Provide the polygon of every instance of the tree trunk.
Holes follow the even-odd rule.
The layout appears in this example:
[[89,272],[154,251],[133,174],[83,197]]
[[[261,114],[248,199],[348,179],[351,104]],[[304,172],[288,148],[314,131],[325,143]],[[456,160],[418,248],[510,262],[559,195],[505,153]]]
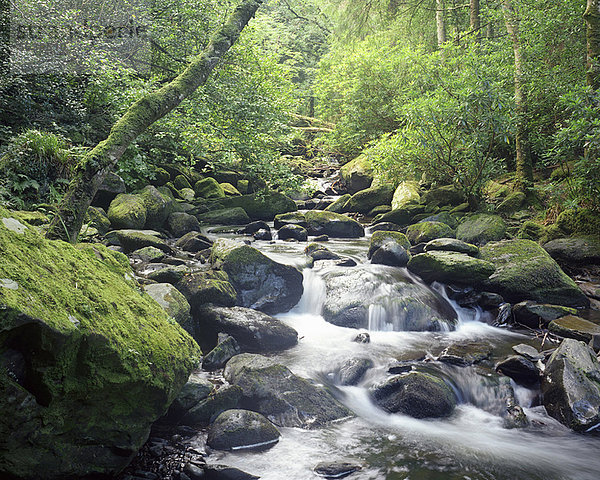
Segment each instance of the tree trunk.
[[519,35],[519,21],[513,8],[511,0],[504,0],[503,4],[504,8],[504,14],[507,31],[511,39],[514,53],[514,82],[516,115],[517,119],[516,126],[516,161],[517,187],[523,191],[527,190],[533,181],[533,172],[528,140],[527,121],[527,98],[526,85],[523,74],[524,70],[523,60]]
[[9,73],[10,69],[10,39],[11,17],[11,9],[10,0],[0,0],[0,75]]
[[445,10],[443,0],[436,0],[436,15],[437,37],[437,42],[438,46],[443,45],[446,41],[447,37],[446,35],[445,14]]
[[471,31],[475,32],[475,37],[477,42],[480,42],[481,38],[480,27],[481,29],[480,22],[480,9],[479,0],[470,0],[470,25]]
[[587,7],[584,14],[584,18],[587,28],[587,72],[586,76],[587,80],[587,84],[595,90],[600,89],[600,0],[587,0]]
[[113,127],[107,139],[101,142],[86,155],[69,187],[49,228],[47,237],[75,242],[81,228],[85,214],[99,187],[108,173],[112,170],[129,145],[153,123],[171,111],[194,92],[197,88],[205,83],[209,75],[219,61],[235,42],[243,29],[264,0],[245,0],[236,8],[222,28],[214,34],[205,50],[175,79],[158,90],[147,95],[136,101]]

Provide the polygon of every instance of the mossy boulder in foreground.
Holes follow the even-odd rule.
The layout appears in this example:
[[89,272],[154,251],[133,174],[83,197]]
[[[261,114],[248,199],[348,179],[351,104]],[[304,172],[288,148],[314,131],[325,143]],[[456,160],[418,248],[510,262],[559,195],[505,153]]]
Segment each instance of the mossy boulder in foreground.
[[30,228],[10,221],[10,212],[0,209],[0,350],[0,410],[3,414],[0,420],[0,477],[48,479],[57,478],[78,478],[93,474],[113,475],[123,469],[148,437],[151,424],[163,414],[182,386],[201,353],[195,342],[147,295],[141,293],[131,274],[126,257],[99,245],[74,246],[60,241],[46,241]]
[[495,268],[492,263],[469,256],[467,254],[447,251],[432,251],[421,254],[412,257],[408,264],[408,269],[412,272],[420,276],[424,281],[429,282],[438,281],[444,283],[454,283],[467,285],[478,287],[494,273]]
[[545,250],[536,243],[530,240],[505,240],[505,241],[489,243],[480,249],[480,258],[495,265],[496,270],[489,279],[487,287],[492,291],[500,294],[508,301],[512,303],[519,302],[523,300],[533,300],[539,303],[544,303],[574,307],[585,307],[589,305],[589,301],[572,279],[567,276]]

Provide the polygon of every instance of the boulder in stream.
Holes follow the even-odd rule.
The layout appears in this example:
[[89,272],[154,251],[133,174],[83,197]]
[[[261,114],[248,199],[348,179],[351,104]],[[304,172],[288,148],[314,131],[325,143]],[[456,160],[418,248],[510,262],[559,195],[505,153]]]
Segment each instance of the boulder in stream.
[[446,223],[431,221],[423,222],[414,224],[408,227],[406,235],[412,245],[416,245],[420,243],[425,243],[438,238],[453,238],[455,235],[454,231]]
[[320,211],[310,211],[305,214],[306,225],[309,235],[316,236],[323,235],[327,235],[331,238],[359,238],[364,236],[364,229],[360,223],[344,215],[332,212]]
[[448,251],[429,251],[429,252],[416,255],[411,258],[408,264],[408,269],[412,272],[421,277],[424,281],[429,282],[437,281],[444,283],[453,283],[477,287],[481,287],[484,283],[495,271],[495,267],[492,263],[472,257],[466,254]]
[[147,211],[143,200],[139,195],[127,194],[122,193],[118,195],[110,204],[108,211],[108,217],[114,229],[141,229],[145,227]]
[[0,208],[0,347],[0,409],[3,414],[0,420],[0,477],[46,479],[79,478],[91,475],[115,475],[125,467],[148,438],[151,426],[166,410],[186,381],[200,354],[198,346],[149,296],[141,294],[131,272],[127,258],[100,245],[81,244],[76,247],[61,241],[49,241],[41,237],[35,229],[22,225],[18,232],[6,227],[12,214]]
[[264,415],[277,426],[288,427],[315,428],[352,415],[352,413],[323,388],[315,386],[309,381],[293,374],[288,368],[260,355],[242,354],[232,358],[226,366],[224,373],[225,378],[231,383],[241,388],[243,392],[243,406]]
[[376,207],[386,205],[390,206],[393,194],[393,190],[391,186],[385,185],[379,186],[372,186],[356,193],[348,200],[344,206],[344,211],[349,212],[354,212],[366,214]]
[[370,388],[370,395],[378,406],[391,413],[400,413],[417,418],[436,418],[449,416],[453,411],[457,402],[456,396],[451,388],[441,379],[428,373],[414,371],[406,374],[393,376]]
[[584,432],[597,428],[600,423],[600,365],[593,350],[585,343],[572,339],[565,339],[548,360],[541,385],[544,406],[550,415],[574,430]]
[[242,450],[264,448],[272,446],[279,441],[280,434],[277,428],[266,418],[262,415],[253,411],[238,409],[233,409],[225,411],[219,415],[209,427],[208,432],[207,444],[212,448],[219,450]]
[[459,225],[456,231],[456,238],[465,242],[478,245],[483,245],[489,242],[502,240],[505,236],[507,227],[503,219],[499,215],[477,214],[469,217]]

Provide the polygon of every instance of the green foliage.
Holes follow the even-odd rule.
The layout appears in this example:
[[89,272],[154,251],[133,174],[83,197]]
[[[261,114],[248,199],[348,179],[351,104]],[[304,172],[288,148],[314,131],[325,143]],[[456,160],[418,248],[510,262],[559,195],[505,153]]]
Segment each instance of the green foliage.
[[77,160],[76,151],[70,152],[66,140],[61,136],[37,130],[28,130],[12,139],[6,149],[6,153],[0,159],[0,176],[5,194],[10,193],[12,203],[19,207],[36,203],[56,201],[68,182]]

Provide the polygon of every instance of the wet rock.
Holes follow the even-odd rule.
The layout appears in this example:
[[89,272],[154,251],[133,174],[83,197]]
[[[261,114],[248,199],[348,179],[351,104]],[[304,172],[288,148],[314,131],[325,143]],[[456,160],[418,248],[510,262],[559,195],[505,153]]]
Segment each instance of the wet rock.
[[178,190],[180,190],[186,188],[192,188],[192,187],[186,176],[185,176],[181,174],[177,174],[173,179],[173,186]]
[[297,344],[297,332],[280,320],[255,310],[241,307],[225,308],[210,305],[202,309],[197,316],[201,326],[200,331],[205,334],[206,330],[214,332],[224,332],[233,337],[244,351],[251,352],[268,352],[284,350]]
[[354,337],[352,341],[358,343],[370,343],[370,336],[368,332],[362,332],[360,333]]
[[185,265],[168,265],[147,274],[147,278],[151,280],[155,281],[159,283],[169,283],[175,285],[182,279],[185,274],[191,270]]
[[321,462],[314,467],[315,475],[328,479],[344,478],[355,472],[362,470],[362,465],[356,462],[346,461],[335,461],[331,462]]
[[495,272],[495,267],[492,263],[472,257],[462,253],[446,251],[431,251],[426,253],[416,255],[411,258],[408,264],[408,269],[412,272],[420,276],[426,282],[438,281],[444,283],[453,283],[470,285],[477,287],[484,285],[484,282]]
[[263,311],[268,314],[273,314],[288,311],[300,300],[303,292],[303,276],[295,267],[281,264],[270,259],[254,248],[219,239],[213,247],[211,257],[212,265],[219,265],[227,274],[231,283],[238,293],[238,305]]
[[163,195],[156,187],[149,185],[143,188],[139,194],[139,196],[143,202],[146,209],[146,218],[145,227],[159,229],[163,227],[168,217],[175,210],[175,203],[172,196]]
[[[111,223],[104,209],[97,207],[90,206],[86,212],[85,221],[89,227],[94,228],[98,231],[99,234],[103,235],[108,232],[111,228]],[[32,226],[40,222],[33,218],[31,219],[26,219]]]
[[436,222],[443,223],[449,226],[452,230],[456,229],[458,225],[458,221],[455,216],[448,212],[441,212],[436,214],[428,216],[418,222],[418,223],[431,222]]
[[516,322],[531,328],[546,328],[551,321],[567,315],[573,315],[577,313],[576,309],[568,307],[564,307],[559,305],[539,304],[532,301],[525,301],[513,305],[513,314]]
[[230,197],[219,202],[225,207],[231,208],[234,207],[242,207],[252,220],[272,221],[276,215],[296,211],[297,207],[295,203],[292,199],[281,193],[269,190],[264,190],[258,194],[254,194]]
[[266,418],[261,414],[247,410],[233,409],[221,413],[209,427],[208,432],[207,444],[212,448],[220,450],[234,450],[264,448],[273,445],[279,441],[280,434],[276,427]]
[[146,208],[142,198],[138,195],[126,194],[119,194],[110,204],[108,211],[108,217],[113,228],[118,229],[143,229],[146,222]]
[[142,230],[122,229],[124,230],[118,230],[114,232],[117,238],[119,243],[123,248],[125,252],[131,252],[146,247],[154,247],[166,253],[172,253],[172,249],[168,246],[166,242],[157,236]]
[[225,378],[231,383],[240,387],[243,391],[243,405],[247,408],[265,415],[270,421],[279,426],[310,428],[318,427],[333,421],[350,416],[351,412],[325,390],[312,384],[308,381],[293,374],[288,368],[260,355],[242,354],[231,359],[226,366],[224,373]]
[[196,215],[199,222],[214,225],[242,225],[252,222],[246,211],[241,207],[233,207],[231,208],[224,208],[212,210],[208,212]]
[[498,308],[505,302],[502,296],[498,294],[490,292],[481,292],[479,301],[479,305],[483,308]]
[[444,223],[438,222],[423,222],[415,224],[408,227],[406,234],[408,239],[413,246],[419,243],[426,243],[437,238],[451,238],[455,237],[455,233],[449,226]]
[[321,236],[316,236],[313,238],[313,242],[325,242],[329,241],[329,237],[326,235],[319,235]]
[[479,363],[490,358],[492,352],[492,348],[488,343],[470,342],[465,343],[456,343],[449,346],[440,353],[438,360],[442,362],[463,367]]
[[594,340],[594,344],[600,344],[600,325],[594,323],[574,315],[568,315],[561,318],[551,321],[548,327],[549,331],[559,336],[566,338],[570,338],[587,342]]
[[448,328],[453,328],[456,322],[456,314],[446,301],[429,290],[414,283],[401,270],[390,267],[378,267],[375,271],[365,266],[349,270],[344,269],[329,271],[323,277],[327,288],[326,298],[323,309],[323,316],[325,320],[336,325],[354,328],[369,328],[369,314],[382,320],[382,325],[372,325],[370,328],[392,329],[398,331],[435,331]]
[[190,232],[194,231],[199,232],[200,230],[200,225],[196,217],[187,213],[181,212],[174,212],[169,215],[167,222],[168,228],[172,235],[178,238]]
[[364,236],[364,228],[356,221],[344,215],[331,212],[319,211],[310,211],[305,214],[306,226],[309,235],[314,236],[327,235],[331,238],[358,238]]
[[193,427],[198,426],[205,426],[215,419],[218,415],[227,410],[239,408],[242,397],[242,389],[235,385],[225,385],[215,389],[204,399],[188,410],[181,420],[182,424],[188,425]]
[[335,265],[339,267],[352,267],[357,265],[356,261],[350,258],[342,258],[342,259],[335,261],[334,264]]
[[351,197],[351,195],[350,194],[346,194],[341,196],[328,206],[324,210],[336,213],[343,213],[346,211],[344,207],[348,201]]
[[303,242],[308,240],[308,234],[307,230],[303,227],[299,225],[285,225],[279,229],[277,233],[280,240],[294,239]]
[[[103,182],[97,191],[92,202],[92,205],[106,209],[108,209],[112,201],[120,194],[124,194],[126,191],[126,186],[124,181],[120,176],[110,171],[106,176]],[[122,227],[126,229],[131,227]]]
[[390,223],[398,225],[402,227],[409,225],[413,222],[413,218],[424,211],[425,207],[419,204],[408,204],[403,207],[399,208],[378,216],[373,219],[373,223],[377,224],[382,223]]
[[552,355],[547,363],[541,386],[544,406],[550,415],[570,428],[579,432],[584,432],[600,424],[600,366],[593,350],[585,344],[573,339],[565,339]]
[[288,213],[280,214],[275,217],[274,222],[274,228],[279,229],[288,225],[294,225],[301,226],[305,228],[307,227],[306,219],[304,214],[300,212],[290,212]]
[[408,204],[416,204],[420,203],[421,197],[418,182],[414,181],[403,181],[398,186],[394,192],[391,204],[392,209],[398,209],[403,207]]
[[509,213],[518,211],[526,202],[526,195],[522,192],[513,192],[506,197],[496,208],[497,212],[502,213]]
[[498,312],[494,324],[497,325],[505,325],[511,322],[512,316],[512,306],[508,303],[502,303],[498,308]]
[[582,237],[561,238],[548,242],[542,246],[550,255],[554,259],[561,265],[583,265],[600,264],[600,239],[596,236],[586,236]]
[[176,418],[179,418],[192,408],[207,398],[214,388],[213,384],[204,378],[196,374],[192,374],[174,401],[169,410],[169,416]]
[[376,250],[371,257],[371,263],[375,264],[379,264],[397,267],[405,267],[408,263],[410,259],[410,254],[404,248],[397,244],[391,243],[387,243]]
[[272,234],[270,229],[266,230],[267,229],[261,229],[256,232],[253,236],[255,240],[259,240],[268,241],[272,240]]
[[495,365],[495,370],[511,378],[516,382],[525,385],[533,385],[540,381],[540,372],[536,365],[530,360],[520,355],[513,355],[504,359]]
[[376,250],[387,244],[394,244],[399,246],[406,250],[410,249],[411,245],[406,236],[400,232],[394,231],[375,231],[372,235],[367,256],[370,260]]
[[456,238],[465,242],[478,245],[483,245],[487,243],[502,240],[506,234],[506,225],[503,219],[497,215],[477,214],[469,217],[462,223],[458,227],[456,231]]
[[238,232],[246,235],[252,235],[256,233],[260,230],[265,230],[270,231],[270,227],[269,226],[266,222],[262,221],[255,221],[248,224],[242,229]]
[[311,257],[314,261],[321,260],[336,260],[340,259],[340,256],[321,245],[315,243],[311,243],[306,247],[304,251],[307,256]]
[[202,366],[204,370],[213,371],[224,367],[227,362],[234,356],[241,353],[241,349],[237,341],[233,337],[226,335],[224,339],[219,339],[218,343],[203,359]]
[[205,480],[258,480],[260,477],[253,475],[233,467],[222,465],[208,465],[204,468]]
[[533,362],[536,362],[544,359],[544,355],[538,352],[538,350],[531,346],[526,344],[520,344],[512,346],[512,348],[515,353],[524,357]]
[[178,239],[174,246],[188,252],[196,253],[200,251],[211,247],[213,242],[207,237],[199,232],[193,231],[186,234],[179,239]]
[[535,242],[528,240],[505,240],[507,241],[488,243],[480,250],[480,258],[495,264],[496,270],[487,283],[488,289],[502,295],[507,301],[516,303],[525,300],[531,300],[544,304],[555,304],[576,307],[584,307],[589,305],[589,301],[574,282],[565,274],[551,257]]
[[427,243],[424,248],[425,252],[438,251],[451,251],[466,254],[475,257],[479,254],[479,248],[472,244],[467,243],[457,239],[449,238],[438,238]]
[[176,285],[177,289],[185,296],[194,311],[196,311],[206,304],[213,304],[227,307],[235,305],[237,297],[237,293],[229,281],[227,274],[221,271],[203,271],[199,272],[186,273]]
[[190,312],[191,308],[185,297],[172,285],[168,283],[157,283],[143,286],[145,292],[165,310],[169,316],[173,318],[182,327],[186,328],[191,320]]
[[392,199],[393,193],[393,189],[387,185],[383,185],[379,186],[372,186],[355,193],[347,202],[344,206],[344,210],[347,212],[354,212],[366,214],[376,207],[384,205],[389,205]]
[[361,381],[367,371],[375,365],[372,360],[368,358],[354,358],[345,362],[340,366],[335,375],[336,383],[343,386],[356,385]]
[[417,418],[432,418],[449,416],[456,406],[457,400],[453,391],[443,380],[427,373],[417,372],[412,372],[402,375],[395,375],[381,383],[374,385],[370,390],[370,395],[378,406],[391,413],[400,413]]
[[134,259],[138,259],[146,263],[158,263],[162,261],[165,257],[165,253],[161,250],[157,248],[152,246],[148,246],[134,251],[129,256]]
[[206,476],[205,475],[204,469],[198,466],[191,463],[187,463],[183,468],[183,472],[188,476],[190,480],[205,480]]
[[402,228],[402,227],[394,223],[386,222],[382,222],[377,224],[369,226],[369,230],[373,233],[380,231],[391,231],[400,232]]

